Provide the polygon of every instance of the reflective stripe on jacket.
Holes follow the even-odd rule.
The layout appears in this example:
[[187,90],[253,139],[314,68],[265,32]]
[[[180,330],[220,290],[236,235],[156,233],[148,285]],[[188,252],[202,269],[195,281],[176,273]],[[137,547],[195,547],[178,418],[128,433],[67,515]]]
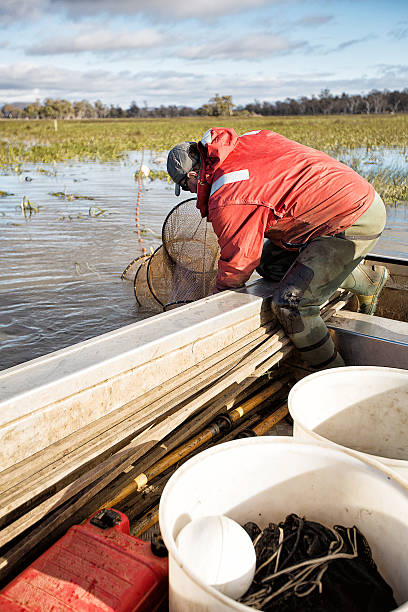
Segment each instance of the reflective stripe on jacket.
[[213,128],[206,132],[198,145],[201,155],[201,166],[198,185],[197,206],[201,212],[212,224],[219,240],[221,251],[215,290],[243,286],[259,263],[265,236],[282,248],[297,249],[317,236],[336,234],[351,226],[368,208],[374,199],[374,189],[369,183],[349,167],[321,152],[300,144],[268,130],[253,131],[238,137],[233,129]]

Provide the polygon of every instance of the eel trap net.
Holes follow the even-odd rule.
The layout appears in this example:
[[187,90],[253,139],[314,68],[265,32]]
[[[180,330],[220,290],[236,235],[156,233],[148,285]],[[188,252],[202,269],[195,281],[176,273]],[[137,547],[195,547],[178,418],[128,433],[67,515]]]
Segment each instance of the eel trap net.
[[203,218],[196,206],[196,198],[190,198],[175,206],[166,217],[162,229],[162,244],[150,255],[143,255],[132,262],[122,274],[122,278],[132,279],[133,272],[134,293],[138,306],[148,310],[168,310],[207,296],[211,293],[215,282],[219,252],[218,241],[210,223]]

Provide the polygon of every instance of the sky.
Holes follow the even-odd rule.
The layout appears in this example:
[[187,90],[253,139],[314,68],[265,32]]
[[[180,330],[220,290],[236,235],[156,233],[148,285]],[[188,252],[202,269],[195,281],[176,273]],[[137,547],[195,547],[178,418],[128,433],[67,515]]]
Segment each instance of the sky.
[[408,87],[408,0],[167,0],[0,0],[0,103],[43,101],[47,98],[96,101],[128,108],[133,101],[139,106],[184,105],[197,108],[216,94],[232,96],[234,105],[244,105],[255,100],[270,102],[319,94],[325,88],[333,94],[364,94],[373,89],[401,90]]

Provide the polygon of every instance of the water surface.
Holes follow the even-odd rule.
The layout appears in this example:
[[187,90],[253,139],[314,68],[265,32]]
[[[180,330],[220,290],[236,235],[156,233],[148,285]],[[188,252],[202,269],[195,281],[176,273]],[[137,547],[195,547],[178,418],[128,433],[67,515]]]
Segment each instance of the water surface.
[[[139,186],[133,176],[139,165],[112,163],[71,163],[67,164],[26,166],[21,176],[0,176],[0,189],[14,195],[0,198],[0,262],[0,368],[5,368],[137,321],[151,314],[137,308],[133,293],[133,284],[121,280],[121,273],[128,263],[142,253],[135,227],[135,210]],[[161,226],[166,214],[177,201],[171,188],[165,182],[144,180],[140,208],[140,224],[146,228],[142,246],[149,249],[159,246]],[[21,210],[21,200],[25,195],[40,210],[25,218]],[[62,192],[94,199],[63,199],[49,194]],[[44,168],[49,174],[37,171]]]

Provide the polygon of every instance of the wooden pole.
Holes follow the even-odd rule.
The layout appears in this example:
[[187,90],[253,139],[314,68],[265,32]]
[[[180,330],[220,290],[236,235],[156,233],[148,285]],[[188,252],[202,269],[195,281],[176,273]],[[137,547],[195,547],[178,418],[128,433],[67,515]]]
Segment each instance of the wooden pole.
[[[137,475],[131,483],[125,487],[112,499],[106,502],[102,507],[113,507],[127,497],[136,491],[142,490],[153,479],[186,456],[190,454],[197,448],[210,441],[218,433],[214,428],[210,426],[198,434],[183,445],[179,447],[172,453],[156,463],[143,472]],[[258,406],[267,399],[276,394],[289,380],[289,376],[285,375],[281,380],[277,381],[264,389],[241,405],[227,412],[229,419],[234,423],[243,417]]]
[[158,504],[148,512],[131,527],[131,534],[137,537],[139,537],[149,529],[153,526],[158,523],[159,517],[159,504]]
[[[256,436],[261,436],[270,430],[288,414],[287,403],[285,402],[276,410],[274,412],[252,428],[252,430]],[[149,529],[158,523],[159,515],[159,504],[157,504],[144,515],[131,525],[131,533],[137,537],[139,537]],[[218,442],[221,443],[235,436],[237,433],[235,430],[223,439]],[[243,427],[248,427],[248,424],[244,424]]]
[[263,436],[269,431],[288,414],[287,402],[284,402],[280,407],[258,424],[252,428],[256,436]]

